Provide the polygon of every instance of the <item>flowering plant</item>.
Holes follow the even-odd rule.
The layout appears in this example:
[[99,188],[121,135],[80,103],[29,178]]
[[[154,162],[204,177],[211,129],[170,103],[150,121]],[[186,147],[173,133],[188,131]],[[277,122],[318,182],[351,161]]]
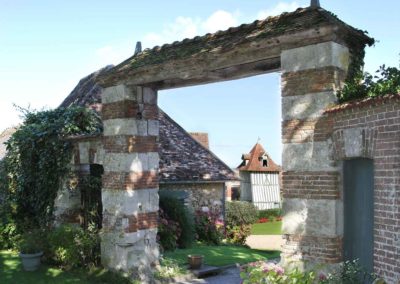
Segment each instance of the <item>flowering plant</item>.
[[218,245],[223,238],[223,223],[220,219],[220,212],[215,209],[206,211],[197,210],[195,216],[195,227],[197,236],[197,240],[202,241],[208,244],[213,244]]
[[261,218],[256,222],[259,223],[265,223],[269,222],[269,219],[267,218]]
[[290,271],[286,271],[278,265],[273,263],[267,263],[263,261],[258,261],[247,265],[242,267],[240,275],[243,281],[241,282],[244,284],[294,284],[300,283],[303,284],[313,284],[316,277],[314,272],[306,272],[304,273],[296,269]]

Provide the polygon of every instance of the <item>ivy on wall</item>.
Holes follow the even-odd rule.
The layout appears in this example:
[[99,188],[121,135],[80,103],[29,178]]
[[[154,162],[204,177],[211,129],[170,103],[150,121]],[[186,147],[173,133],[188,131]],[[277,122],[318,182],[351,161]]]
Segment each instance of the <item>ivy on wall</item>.
[[400,70],[395,67],[387,67],[383,64],[376,72],[374,76],[368,73],[356,72],[346,83],[343,89],[337,93],[338,98],[340,103],[356,99],[360,99],[364,98],[382,96],[392,94],[400,94]]
[[15,219],[18,225],[27,228],[48,226],[52,222],[55,198],[64,178],[69,174],[72,155],[72,144],[63,138],[72,135],[101,133],[101,119],[95,112],[81,107],[71,107],[35,112],[24,110],[24,122],[6,143],[8,152],[4,162],[8,178],[8,195],[11,201],[15,206]]

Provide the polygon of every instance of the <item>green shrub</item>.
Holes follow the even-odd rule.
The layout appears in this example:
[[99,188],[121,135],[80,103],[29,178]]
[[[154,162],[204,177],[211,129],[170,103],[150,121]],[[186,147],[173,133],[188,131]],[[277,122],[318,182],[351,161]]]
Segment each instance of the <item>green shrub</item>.
[[179,223],[173,220],[166,214],[161,207],[159,210],[159,219],[157,237],[158,242],[160,245],[162,250],[167,251],[172,251],[176,249],[178,245],[177,242],[181,234],[181,229]]
[[225,219],[226,225],[231,227],[236,226],[252,224],[256,222],[258,216],[257,209],[252,203],[244,201],[233,201],[231,202],[227,202],[225,206],[226,213],[225,214]]
[[98,264],[100,252],[99,251],[99,239],[97,231],[94,229],[90,228],[86,231],[80,228],[69,225],[63,225],[51,231],[48,235],[48,246],[45,252],[49,260],[62,267],[68,269],[78,266],[82,266],[86,267]]
[[244,245],[246,242],[247,237],[251,234],[251,225],[243,225],[245,224],[238,226],[226,226],[226,231],[225,235],[228,242],[237,245]]
[[176,198],[170,196],[160,195],[159,206],[168,217],[172,220],[178,223],[181,231],[180,235],[177,239],[177,245],[181,248],[186,248],[190,247],[193,243],[195,239],[194,217],[192,212],[180,201]]
[[258,212],[258,219],[262,218],[266,218],[271,219],[281,216],[282,216],[282,209],[278,208],[274,209],[260,210]]
[[201,210],[197,210],[195,216],[195,226],[196,230],[197,240],[205,243],[209,245],[219,245],[224,237],[223,230],[223,224],[220,220],[220,212],[216,209],[212,209],[206,212]]

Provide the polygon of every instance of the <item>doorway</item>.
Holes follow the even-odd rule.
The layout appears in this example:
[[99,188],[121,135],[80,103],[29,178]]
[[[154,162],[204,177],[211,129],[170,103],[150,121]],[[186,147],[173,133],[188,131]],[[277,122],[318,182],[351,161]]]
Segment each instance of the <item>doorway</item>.
[[373,239],[374,217],[374,209],[373,205],[374,197],[374,177],[373,159],[358,158],[344,161],[344,225],[344,233],[343,256],[345,261],[358,259],[361,266],[367,271],[373,273]]

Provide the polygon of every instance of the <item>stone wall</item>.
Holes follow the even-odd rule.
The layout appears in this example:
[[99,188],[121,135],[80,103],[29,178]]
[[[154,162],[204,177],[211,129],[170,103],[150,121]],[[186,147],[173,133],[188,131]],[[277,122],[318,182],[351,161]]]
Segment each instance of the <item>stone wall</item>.
[[195,183],[181,184],[163,183],[159,185],[161,190],[169,190],[184,191],[189,194],[189,202],[194,210],[200,210],[204,207],[213,208],[218,208],[222,213],[224,199],[225,187],[225,183]]
[[119,269],[141,278],[144,282],[148,281],[147,277],[151,274],[150,269],[157,263],[159,255],[158,246],[156,242],[158,210],[158,178],[159,160],[157,144],[159,131],[157,99],[157,92],[150,88],[120,85],[104,89],[102,96],[102,117],[104,128],[104,167],[102,197],[103,209],[103,224],[101,246],[101,254],[103,266],[113,269]]
[[332,123],[324,112],[325,108],[330,105],[336,103],[335,91],[343,85],[350,59],[350,53],[347,47],[334,42],[325,42],[283,51],[281,55],[282,71],[282,132],[283,148],[282,161],[283,209],[284,213],[283,224],[283,232],[286,238],[281,257],[284,265],[291,265],[306,269],[311,268],[318,263],[333,264],[342,261],[342,234],[341,221],[343,217],[342,209],[342,202],[339,198],[338,179],[338,166],[332,155]]
[[373,159],[374,165],[374,267],[375,273],[384,278],[389,283],[398,283],[400,279],[400,154],[400,96],[388,96],[384,98],[371,99],[357,104],[350,104],[330,110],[329,114],[333,124],[333,155],[337,160],[341,160],[360,157]]

